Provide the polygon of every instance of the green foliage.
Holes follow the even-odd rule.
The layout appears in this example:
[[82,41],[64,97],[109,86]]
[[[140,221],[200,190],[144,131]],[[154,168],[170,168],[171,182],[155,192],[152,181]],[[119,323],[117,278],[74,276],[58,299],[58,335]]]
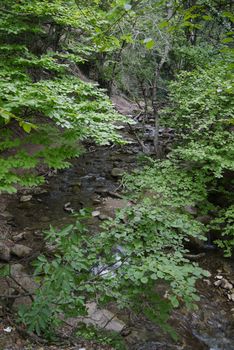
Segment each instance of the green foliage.
[[[0,24],[0,105],[1,149],[0,192],[14,192],[18,186],[34,186],[42,182],[44,178],[36,176],[35,167],[42,163],[51,168],[60,169],[69,166],[68,160],[79,155],[83,151],[79,143],[84,140],[92,139],[99,144],[106,145],[110,142],[122,142],[117,133],[118,128],[114,123],[125,119],[114,111],[111,103],[103,91],[94,84],[82,82],[76,74],[77,68],[76,64],[85,61],[94,50],[93,44],[96,39],[96,29],[104,24],[109,25],[105,12],[98,9],[98,2],[92,2],[83,8],[79,8],[75,1],[66,2],[61,0],[25,1],[16,2],[9,0],[4,0],[0,6],[2,13]],[[109,38],[114,48],[114,39]],[[97,10],[91,9],[94,4]],[[100,49],[96,45],[95,52]],[[106,49],[102,46],[102,51]]]
[[216,240],[217,245],[222,249],[224,250],[224,256],[227,257],[231,257],[233,252],[234,246],[234,204],[226,209],[220,211],[219,213],[219,217],[218,217],[211,222],[210,227],[213,231],[214,230],[218,231],[223,238],[218,240]]
[[171,95],[172,107],[165,111],[168,118],[168,112],[171,116],[170,121],[170,125],[175,127],[177,132],[180,136],[180,140],[181,146],[177,147],[172,156],[195,164],[208,172],[212,172],[217,177],[222,177],[222,173],[227,169],[234,170],[233,156],[234,156],[232,144],[233,146],[234,137],[231,126],[234,109],[233,98],[233,87],[232,76],[229,67],[229,61],[219,60],[203,69],[199,69],[189,73],[182,73],[175,82],[171,83]]
[[[63,317],[81,316],[86,314],[86,303],[96,301],[100,307],[114,300],[119,308],[126,308],[145,313],[147,317],[156,322],[165,330],[175,336],[167,322],[172,307],[177,307],[182,299],[188,305],[199,299],[195,292],[195,283],[196,279],[207,273],[183,257],[185,250],[182,243],[186,236],[199,234],[200,228],[198,223],[189,224],[187,218],[182,215],[178,218],[176,213],[171,212],[170,218],[166,218],[170,212],[158,208],[149,213],[150,202],[146,200],[143,207],[139,206],[128,208],[118,214],[115,220],[111,220],[105,224],[101,233],[97,235],[92,235],[83,224],[83,220],[87,218],[87,214],[84,210],[80,212],[75,223],[59,231],[51,227],[45,237],[48,243],[54,247],[56,251],[52,259],[42,255],[35,261],[35,280],[41,286],[36,291],[35,299],[31,307],[20,311],[20,318],[28,327],[32,331],[49,336],[57,325],[62,323]],[[163,280],[165,281],[165,295],[161,295],[157,290],[157,283]],[[123,224],[123,219],[129,223]],[[188,224],[183,226],[183,221]],[[113,251],[118,251],[117,256]],[[118,248],[121,243],[122,249]]]
[[94,326],[82,324],[80,324],[76,333],[76,335],[80,338],[93,341],[95,338],[95,342],[101,345],[110,345],[116,350],[126,350],[126,346],[125,346],[123,338],[120,335],[113,332],[108,331],[99,329],[98,331]]

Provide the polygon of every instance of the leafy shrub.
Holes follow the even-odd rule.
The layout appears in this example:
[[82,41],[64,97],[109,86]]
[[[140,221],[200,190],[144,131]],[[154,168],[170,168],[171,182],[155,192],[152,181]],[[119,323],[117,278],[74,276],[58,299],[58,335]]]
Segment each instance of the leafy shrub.
[[[91,235],[82,222],[88,216],[84,210],[80,212],[75,223],[59,231],[51,227],[45,237],[48,243],[52,245],[56,251],[55,255],[51,258],[41,255],[35,263],[35,279],[40,286],[36,291],[35,299],[30,309],[20,310],[20,318],[28,327],[30,331],[51,335],[53,330],[62,322],[62,317],[81,316],[86,315],[86,302],[96,301],[100,307],[114,300],[119,308],[131,309],[143,313],[152,320],[156,322],[165,330],[175,336],[167,321],[172,307],[177,307],[183,299],[188,306],[198,299],[195,290],[196,279],[207,273],[196,264],[190,262],[182,256],[186,251],[183,246],[184,235],[197,235],[199,230],[198,223],[183,225],[183,215],[180,222],[176,213],[171,212],[168,218],[168,212],[157,208],[153,212],[146,200],[143,207],[138,206],[121,211],[115,220],[111,220],[104,224],[103,231],[96,235]],[[157,290],[157,283],[165,282],[165,295],[161,295]],[[123,220],[127,220],[129,222],[124,225]]]

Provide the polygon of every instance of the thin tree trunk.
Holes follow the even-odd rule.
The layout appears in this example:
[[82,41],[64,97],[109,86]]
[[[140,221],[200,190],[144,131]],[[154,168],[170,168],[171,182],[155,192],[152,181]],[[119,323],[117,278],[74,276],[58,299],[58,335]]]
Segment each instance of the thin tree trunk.
[[[161,154],[161,151],[159,141],[159,133],[160,123],[158,110],[157,105],[157,97],[158,85],[158,81],[160,77],[161,71],[168,57],[168,56],[170,49],[170,44],[169,40],[166,39],[165,45],[164,52],[161,58],[160,62],[157,67],[156,67],[153,81],[152,92],[152,99],[153,115],[155,123],[154,145],[154,147],[155,153],[157,158],[160,158]],[[167,18],[170,19],[172,12],[171,4],[169,2],[168,7],[168,13]]]

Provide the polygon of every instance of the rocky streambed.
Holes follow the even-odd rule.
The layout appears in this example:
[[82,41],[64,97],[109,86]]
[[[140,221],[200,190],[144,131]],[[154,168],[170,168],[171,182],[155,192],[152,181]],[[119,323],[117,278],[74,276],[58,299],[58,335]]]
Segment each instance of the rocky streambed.
[[[11,263],[15,277],[14,283],[8,284],[2,280],[0,287],[0,295],[9,294],[14,308],[22,300],[12,298],[19,288],[32,291],[35,287],[29,275],[31,261],[42,252],[49,248],[43,240],[42,231],[52,225],[58,228],[70,223],[75,219],[69,214],[84,207],[92,208],[93,218],[90,224],[93,230],[98,230],[98,224],[107,217],[112,217],[116,209],[128,205],[126,200],[121,199],[120,190],[121,185],[119,181],[124,172],[129,172],[137,166],[137,157],[140,151],[140,146],[135,138],[125,133],[132,143],[121,147],[116,146],[108,147],[95,147],[90,145],[86,154],[74,161],[72,167],[57,174],[48,174],[47,183],[34,191],[26,191],[13,196],[2,196],[0,203],[0,230],[1,235],[0,252],[1,259]],[[173,311],[170,322],[180,336],[179,342],[175,343],[155,325],[145,320],[143,316],[119,315],[119,323],[123,324],[126,331],[122,332],[129,350],[168,350],[172,349],[199,350],[207,349],[214,350],[234,350],[234,265],[232,261],[223,259],[217,252],[207,252],[199,261],[202,266],[211,272],[211,277],[198,282],[198,290],[201,298],[196,311],[189,311],[182,308]],[[16,337],[17,331],[10,327],[11,331],[6,331],[9,326],[6,310],[2,301],[0,332],[0,349],[28,349],[22,341],[17,345]],[[111,311],[106,310],[107,318],[111,317]],[[85,350],[97,348],[93,345]],[[54,349],[69,349],[65,347],[58,347]],[[35,344],[31,349],[39,349]],[[150,152],[150,141],[148,147]]]

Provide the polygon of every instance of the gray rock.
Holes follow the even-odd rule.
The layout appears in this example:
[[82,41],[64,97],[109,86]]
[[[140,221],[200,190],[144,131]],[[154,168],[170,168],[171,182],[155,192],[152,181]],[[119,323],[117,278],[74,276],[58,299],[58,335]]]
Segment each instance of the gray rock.
[[123,169],[119,168],[113,168],[111,172],[111,174],[113,177],[117,177],[118,178],[123,176],[125,171]]
[[0,260],[7,262],[10,261],[10,249],[5,243],[1,242],[0,243]]
[[218,280],[214,282],[214,286],[218,287],[221,286],[222,282],[222,280]]
[[12,237],[12,239],[15,243],[16,242],[23,240],[25,238],[25,234],[27,233],[24,232],[22,232]]
[[32,251],[32,249],[26,246],[18,244],[15,244],[11,249],[11,253],[15,255],[20,258],[22,258],[28,256]]
[[32,199],[32,195],[24,195],[20,197],[20,202],[26,202],[31,200]]
[[233,301],[234,303],[234,292],[228,295],[229,300]]
[[109,216],[104,214],[100,214],[99,217],[99,219],[103,221],[106,220],[110,219],[110,217]]
[[92,212],[92,217],[98,217],[100,215],[100,211],[97,210]]
[[231,290],[233,289],[233,285],[226,279],[224,277],[221,281],[220,279],[221,283],[221,287],[224,289]]
[[[35,291],[38,287],[36,283],[34,281],[26,272],[24,268],[21,264],[15,264],[11,266],[11,276],[14,278],[15,282],[11,281],[12,286],[10,286],[19,292],[19,293],[24,294],[27,292],[33,295]],[[32,301],[32,299],[28,296],[23,296],[18,298],[17,298],[13,304],[13,308],[16,310],[18,309],[20,305],[24,304],[25,305],[30,305]]]
[[116,317],[113,313],[108,310],[104,309],[97,309],[97,306],[95,302],[92,302],[87,304],[87,309],[88,315],[85,317],[80,318],[81,322],[85,323],[86,324],[91,324],[100,328],[105,329],[110,331],[121,332],[125,326],[125,323]]
[[1,213],[0,215],[2,218],[9,219],[7,220],[13,219],[13,215],[9,212],[7,211],[5,211]]

